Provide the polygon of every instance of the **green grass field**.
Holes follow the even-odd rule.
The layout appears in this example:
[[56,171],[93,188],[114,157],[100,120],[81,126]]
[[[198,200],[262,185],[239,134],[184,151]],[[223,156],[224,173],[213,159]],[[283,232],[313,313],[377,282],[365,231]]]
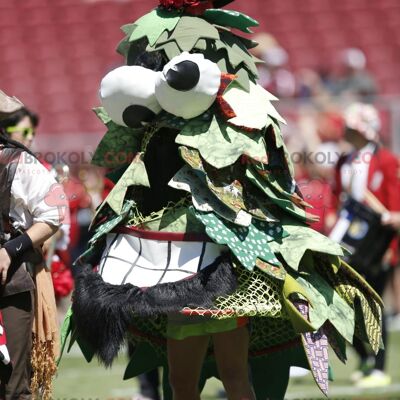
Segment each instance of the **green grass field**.
[[[78,349],[73,348],[70,354],[64,356],[60,366],[58,376],[55,381],[54,388],[54,400],[128,400],[137,393],[137,383],[135,379],[127,381],[122,380],[126,362],[123,356],[119,358],[111,370],[106,370],[95,361],[89,364],[85,362]],[[349,377],[357,365],[357,360],[351,348],[348,348],[348,362],[345,366],[332,354],[331,359],[335,380],[330,383],[329,398],[339,400],[355,399],[360,400],[368,399],[391,400],[400,400],[400,332],[392,332],[390,335],[387,355],[388,371],[392,378],[392,384],[383,388],[364,391],[359,390],[350,382]],[[291,400],[312,399],[320,399],[324,398],[314,384],[310,375],[303,378],[291,380],[285,399]],[[208,381],[202,395],[202,399],[217,400],[216,393],[222,386],[218,380],[214,379]]]

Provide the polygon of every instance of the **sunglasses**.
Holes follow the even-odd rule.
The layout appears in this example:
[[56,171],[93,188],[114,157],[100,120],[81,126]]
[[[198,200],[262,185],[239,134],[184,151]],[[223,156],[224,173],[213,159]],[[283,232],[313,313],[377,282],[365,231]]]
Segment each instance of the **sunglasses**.
[[35,131],[33,127],[21,128],[16,126],[6,127],[6,132],[10,134],[13,133],[17,132],[21,132],[24,138],[26,138],[31,135],[33,136],[35,135]]

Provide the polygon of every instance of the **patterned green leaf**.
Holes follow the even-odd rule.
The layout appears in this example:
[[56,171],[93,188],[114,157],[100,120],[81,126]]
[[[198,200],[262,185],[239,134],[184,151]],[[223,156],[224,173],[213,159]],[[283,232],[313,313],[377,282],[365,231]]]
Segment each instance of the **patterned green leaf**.
[[269,243],[276,241],[281,241],[287,234],[279,224],[269,223],[255,220],[249,227],[241,227],[222,219],[212,212],[208,213],[202,213],[194,210],[196,217],[205,225],[208,236],[215,242],[221,244],[226,244],[246,269],[253,270],[258,257],[270,264],[280,266],[281,264],[271,249]]
[[[208,187],[215,196],[228,207],[237,214],[240,210],[244,210],[259,219],[263,220],[276,222],[278,221],[270,212],[271,205],[266,199],[262,199],[253,189],[251,185],[242,188],[240,183],[244,182],[243,166],[236,163],[234,166],[221,170],[214,170],[210,171],[211,167],[207,165],[208,173],[206,177]],[[206,171],[199,153],[196,149],[181,146],[179,149],[181,156],[189,166],[204,176]]]
[[257,171],[253,165],[249,165],[246,172],[246,175],[250,182],[261,190],[272,202],[278,206],[284,211],[298,218],[302,221],[307,221],[309,217],[305,210],[297,205],[287,198],[281,194],[273,190],[268,183]]
[[105,235],[113,230],[117,226],[126,219],[129,215],[130,210],[131,210],[135,203],[132,199],[124,202],[123,206],[119,214],[110,215],[106,222],[100,225],[95,229],[95,233],[89,241],[89,245],[92,245],[99,240],[99,238]]
[[92,163],[99,166],[110,168],[115,168],[120,167],[130,162],[134,156],[140,149],[140,144],[144,133],[144,129],[134,129],[115,124],[109,117],[103,107],[93,109],[95,112],[99,119],[106,125],[108,129],[95,151],[92,159]]
[[108,195],[105,201],[111,208],[116,214],[120,214],[122,209],[123,204],[128,187],[133,185],[137,185],[149,187],[150,186],[145,166],[140,153],[138,153],[129,166]]
[[296,279],[302,286],[306,288],[312,306],[309,311],[310,321],[317,331],[328,319],[341,335],[351,344],[353,339],[355,324],[355,316],[353,308],[335,292],[334,288],[327,283],[315,270],[309,273],[304,273]]
[[169,185],[177,189],[184,190],[190,192],[192,196],[192,202],[195,208],[200,211],[207,212],[212,211],[228,221],[232,222],[239,225],[246,226],[250,225],[251,221],[251,215],[244,211],[242,208],[234,209],[228,207],[225,202],[221,201],[221,198],[217,196],[212,192],[207,184],[205,175],[195,171],[188,166],[185,166],[179,170],[170,181]]
[[202,157],[210,164],[216,168],[222,168],[233,164],[240,156],[244,154],[257,159],[262,159],[266,157],[265,143],[262,135],[254,133],[250,134],[232,126],[229,126],[222,122],[220,123],[214,115],[211,123],[196,119],[189,122],[182,130],[176,138],[176,143],[192,147],[199,150]]

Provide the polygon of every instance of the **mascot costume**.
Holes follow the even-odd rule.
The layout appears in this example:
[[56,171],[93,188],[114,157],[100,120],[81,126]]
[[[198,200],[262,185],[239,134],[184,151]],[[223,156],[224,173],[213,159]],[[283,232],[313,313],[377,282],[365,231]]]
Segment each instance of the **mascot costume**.
[[[342,362],[346,362],[346,342],[352,343],[354,335],[370,344],[376,353],[381,346],[382,301],[362,278],[340,258],[345,252],[340,245],[311,229],[307,224],[315,220],[294,181],[290,157],[281,136],[279,123],[285,123],[272,104],[276,98],[257,84],[257,59],[248,52],[258,44],[236,32],[249,33],[257,21],[239,12],[220,9],[233,0],[160,0],[159,6],[133,23],[121,27],[126,36],[116,50],[126,58],[126,64],[108,73],[100,82],[101,107],[94,110],[108,130],[94,153],[93,163],[108,168],[115,186],[98,209],[91,226],[93,234],[87,250],[76,262],[81,271],[77,278],[72,308],[65,321],[63,333],[64,344],[77,342],[89,362],[95,354],[108,367],[126,340],[134,344],[135,350],[125,372],[125,380],[161,365],[167,371],[165,342],[168,335],[176,339],[217,332],[220,327],[239,326],[242,320],[250,320],[249,366],[257,398],[283,398],[288,384],[290,366],[295,365],[310,369],[317,385],[327,395],[329,375],[328,344]],[[217,375],[211,343],[203,367],[200,385],[209,377]],[[168,380],[164,378],[164,397],[171,398]]]

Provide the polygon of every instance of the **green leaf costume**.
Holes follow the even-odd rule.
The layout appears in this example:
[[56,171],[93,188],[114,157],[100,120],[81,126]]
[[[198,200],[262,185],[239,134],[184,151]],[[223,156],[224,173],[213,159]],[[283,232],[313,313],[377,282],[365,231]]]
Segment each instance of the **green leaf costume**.
[[[100,275],[89,271],[78,276],[72,315],[65,321],[64,342],[69,335],[79,344],[88,360],[96,353],[108,365],[122,343],[114,343],[106,319],[118,318],[125,330],[121,334],[136,345],[135,351],[125,374],[126,379],[157,366],[166,366],[165,336],[186,337],[189,328],[194,335],[206,324],[212,333],[223,327],[233,329],[239,318],[251,318],[251,333],[249,350],[254,386],[258,397],[283,398],[291,364],[310,368],[323,394],[328,392],[328,371],[327,346],[331,345],[340,359],[345,361],[345,341],[351,343],[354,336],[370,343],[377,352],[381,342],[382,301],[354,270],[340,259],[344,254],[342,247],[307,226],[314,218],[297,188],[289,155],[281,137],[279,123],[284,121],[272,104],[275,98],[256,83],[257,74],[256,61],[248,51],[255,43],[232,32],[231,27],[248,33],[257,23],[252,18],[234,11],[210,9],[195,15],[185,8],[167,10],[161,6],[135,22],[122,28],[126,36],[117,48],[131,66],[153,68],[158,74],[165,65],[183,52],[200,54],[217,65],[221,73],[221,86],[212,106],[192,119],[185,119],[162,110],[147,124],[133,128],[116,124],[102,107],[95,112],[108,129],[94,155],[92,163],[109,168],[116,185],[99,208],[92,224],[93,235],[87,251],[78,259],[77,264],[98,264],[99,254],[104,260],[120,234],[131,232],[154,232],[159,236],[144,240],[180,244],[195,236],[193,243],[203,242],[223,249],[235,281],[235,288],[213,293],[212,304],[205,306],[190,299],[176,299],[176,309],[165,299],[165,309],[139,310],[135,296],[157,296],[157,290],[172,289],[179,292],[182,281],[156,285],[156,289],[138,288],[124,280],[119,285],[103,282],[102,265],[100,260]],[[210,346],[203,370],[202,381],[217,374]],[[90,329],[102,317],[106,322],[100,333],[91,337]],[[183,324],[169,325],[170,312],[181,317]],[[161,184],[160,178],[169,167],[174,174]],[[185,317],[193,322],[185,328]],[[213,274],[221,273],[222,267],[218,266]],[[148,204],[160,204],[151,208]]]

